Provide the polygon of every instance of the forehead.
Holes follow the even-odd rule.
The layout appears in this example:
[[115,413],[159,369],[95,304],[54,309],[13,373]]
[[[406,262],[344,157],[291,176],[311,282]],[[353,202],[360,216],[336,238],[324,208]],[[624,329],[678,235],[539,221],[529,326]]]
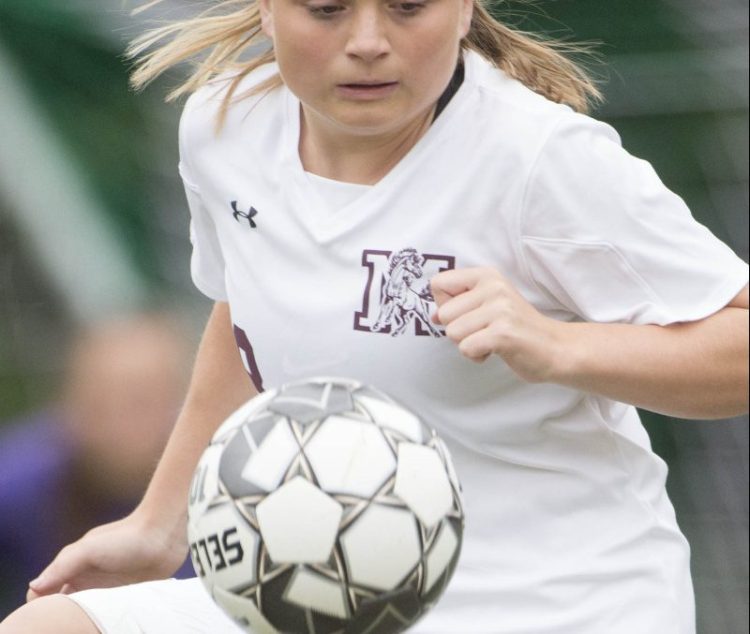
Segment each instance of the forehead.
[[261,6],[266,5],[306,6],[311,5],[332,5],[357,8],[367,6],[378,6],[383,7],[408,5],[413,6],[444,6],[449,7],[459,5],[464,5],[471,6],[474,0],[260,0]]

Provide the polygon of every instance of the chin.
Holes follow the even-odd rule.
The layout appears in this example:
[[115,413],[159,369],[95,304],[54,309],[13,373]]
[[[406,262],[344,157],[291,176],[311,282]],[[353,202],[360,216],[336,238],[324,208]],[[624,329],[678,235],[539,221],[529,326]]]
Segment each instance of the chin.
[[398,131],[408,124],[414,117],[409,118],[402,116],[395,116],[391,113],[361,113],[357,115],[340,116],[335,119],[338,126],[344,131],[349,134],[360,136],[367,136],[385,134]]

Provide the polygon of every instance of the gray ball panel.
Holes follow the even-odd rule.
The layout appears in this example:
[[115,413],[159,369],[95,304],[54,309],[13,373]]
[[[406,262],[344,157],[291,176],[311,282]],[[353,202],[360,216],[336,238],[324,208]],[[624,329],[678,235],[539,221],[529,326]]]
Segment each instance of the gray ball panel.
[[280,419],[278,416],[270,413],[265,413],[262,415],[247,422],[246,426],[252,437],[257,447],[260,447],[266,437]]
[[219,464],[219,478],[226,488],[230,496],[237,498],[253,495],[265,495],[266,492],[253,484],[242,478],[242,471],[253,451],[241,429],[239,429],[225,447]]
[[352,411],[354,407],[353,401],[349,389],[342,385],[332,384],[329,391],[325,383],[314,383],[312,384],[296,384],[282,390],[268,405],[268,410],[284,415],[304,425],[308,424],[331,415]]

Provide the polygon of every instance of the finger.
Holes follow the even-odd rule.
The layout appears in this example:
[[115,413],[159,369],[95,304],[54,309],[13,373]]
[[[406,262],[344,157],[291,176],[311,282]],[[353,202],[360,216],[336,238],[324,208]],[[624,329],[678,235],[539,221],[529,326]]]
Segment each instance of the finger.
[[480,309],[470,311],[461,315],[446,325],[445,332],[447,337],[458,344],[469,336],[486,328],[489,322],[487,311]]
[[453,296],[443,290],[442,289],[431,284],[431,288],[430,289],[436,305],[438,308],[451,299]]
[[488,329],[486,328],[471,334],[465,338],[458,344],[459,350],[464,357],[477,362],[484,362],[493,352],[493,340]]
[[450,269],[452,270],[442,271],[431,278],[430,283],[431,291],[438,307],[453,297],[468,290],[473,287],[472,281],[468,273],[469,269]]
[[436,300],[436,302],[439,295],[444,299],[456,296],[473,288],[483,279],[490,276],[498,278],[501,278],[500,273],[494,269],[486,267],[471,267],[469,268],[451,269],[446,271],[442,271],[431,278],[431,289]]
[[41,594],[36,593],[33,589],[29,588],[27,591],[26,597],[26,601],[29,602],[34,600],[42,596]]
[[79,557],[76,556],[77,551],[74,544],[65,547],[45,570],[35,579],[29,583],[29,589],[37,596],[41,596],[53,593],[60,592],[63,586],[79,572],[83,565]]
[[443,304],[436,312],[438,323],[445,325],[449,324],[463,315],[479,308],[482,304],[484,300],[483,294],[475,290],[465,292],[452,298]]

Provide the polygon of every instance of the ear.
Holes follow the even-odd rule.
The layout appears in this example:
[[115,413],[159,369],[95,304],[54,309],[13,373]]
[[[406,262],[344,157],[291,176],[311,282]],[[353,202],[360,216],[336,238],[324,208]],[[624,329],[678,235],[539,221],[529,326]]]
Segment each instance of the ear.
[[470,30],[474,7],[474,0],[461,0],[461,6],[460,33],[461,38],[466,37]]
[[271,9],[271,0],[258,0],[259,11],[261,20],[261,27],[263,32],[268,38],[273,39],[274,34],[273,23],[273,17]]

